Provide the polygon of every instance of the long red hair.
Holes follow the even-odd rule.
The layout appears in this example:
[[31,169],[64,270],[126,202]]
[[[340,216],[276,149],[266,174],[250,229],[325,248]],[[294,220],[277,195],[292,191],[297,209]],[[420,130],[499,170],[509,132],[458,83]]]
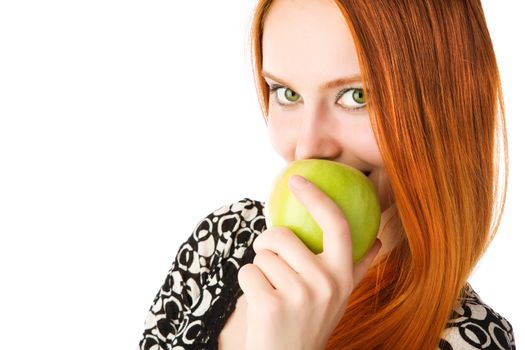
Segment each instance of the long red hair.
[[[508,151],[502,90],[495,56],[480,0],[453,1],[449,0],[334,0],[344,15],[356,45],[371,121],[386,170],[389,177],[397,208],[394,222],[389,223],[404,237],[401,243],[376,263],[352,294],[345,313],[327,344],[327,349],[435,349],[453,309],[461,296],[468,277],[490,243],[499,225],[505,202],[508,172]],[[266,121],[268,117],[268,88],[262,76],[262,36],[265,19],[273,0],[260,0],[254,11],[250,39],[252,64],[259,101]]]

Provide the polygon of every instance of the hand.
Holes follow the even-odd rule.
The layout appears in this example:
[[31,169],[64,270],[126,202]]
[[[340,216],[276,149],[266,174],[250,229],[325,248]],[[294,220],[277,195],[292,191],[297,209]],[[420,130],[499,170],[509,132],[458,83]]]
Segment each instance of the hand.
[[242,266],[238,273],[239,284],[246,297],[247,308],[246,315],[246,350],[286,350],[295,349],[316,350],[323,349],[330,336],[344,314],[349,298],[355,287],[366,274],[381,246],[381,242],[377,240],[363,259],[354,266],[352,260],[352,250],[350,229],[342,211],[331,199],[312,183],[306,180],[305,186],[297,190],[291,187],[294,194],[310,213],[323,232],[323,252],[317,255],[310,251],[292,231],[284,227],[273,227],[266,230],[255,240],[253,246],[256,253],[253,263]]

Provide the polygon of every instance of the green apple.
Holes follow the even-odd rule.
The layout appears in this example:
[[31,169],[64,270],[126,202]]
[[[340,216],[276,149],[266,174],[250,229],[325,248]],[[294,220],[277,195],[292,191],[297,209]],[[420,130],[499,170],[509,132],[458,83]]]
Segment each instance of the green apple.
[[307,179],[331,198],[344,214],[349,224],[352,240],[353,262],[359,261],[371,247],[375,240],[379,228],[381,212],[379,199],[375,188],[371,181],[360,171],[347,165],[333,161],[318,159],[306,159],[290,162],[287,166],[277,177],[266,203],[265,216],[267,227],[278,226],[285,226],[294,232],[313,253],[317,254],[323,252],[323,244],[322,231],[306,208],[295,196],[288,186],[288,181],[291,176],[297,174]]

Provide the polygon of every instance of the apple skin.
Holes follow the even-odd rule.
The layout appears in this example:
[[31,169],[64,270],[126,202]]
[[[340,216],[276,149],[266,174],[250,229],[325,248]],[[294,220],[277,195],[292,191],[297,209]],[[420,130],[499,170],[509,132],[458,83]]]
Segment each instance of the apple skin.
[[268,228],[275,226],[283,226],[292,230],[313,253],[317,254],[323,252],[323,242],[322,231],[306,208],[295,196],[288,186],[288,181],[291,176],[297,174],[307,179],[332,199],[343,212],[349,224],[352,238],[353,262],[359,261],[373,245],[379,228],[381,213],[380,204],[376,189],[370,180],[360,171],[347,165],[333,161],[320,159],[304,159],[290,162],[286,167],[277,177],[266,203],[265,214],[265,220]]

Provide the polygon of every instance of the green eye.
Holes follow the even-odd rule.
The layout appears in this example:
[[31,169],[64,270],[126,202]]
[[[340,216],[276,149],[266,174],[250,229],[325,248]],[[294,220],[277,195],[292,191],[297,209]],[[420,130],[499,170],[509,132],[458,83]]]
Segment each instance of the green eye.
[[[279,101],[283,100],[291,102],[295,102],[299,99],[299,95],[294,91],[288,88],[284,88],[284,87],[281,89],[277,89],[277,97]],[[278,93],[280,92],[284,92],[282,94]],[[286,106],[286,103],[282,103],[285,104]]]
[[[360,110],[366,106],[366,101],[363,88],[350,88],[340,94],[340,99],[338,99],[342,101],[343,108],[351,110]],[[350,95],[350,98],[346,102],[345,97]]]
[[355,102],[362,104],[365,103],[365,99],[363,90],[361,89],[354,89],[352,96]]
[[[350,88],[343,90],[337,95],[336,100],[337,101],[343,100],[344,103],[341,102],[342,108],[353,111],[363,109],[366,105],[366,101],[363,88]],[[270,94],[275,96],[277,103],[281,106],[286,107],[291,106],[301,98],[299,94],[292,90],[286,87],[279,85],[270,85]],[[344,101],[345,96],[351,96],[350,101]]]

